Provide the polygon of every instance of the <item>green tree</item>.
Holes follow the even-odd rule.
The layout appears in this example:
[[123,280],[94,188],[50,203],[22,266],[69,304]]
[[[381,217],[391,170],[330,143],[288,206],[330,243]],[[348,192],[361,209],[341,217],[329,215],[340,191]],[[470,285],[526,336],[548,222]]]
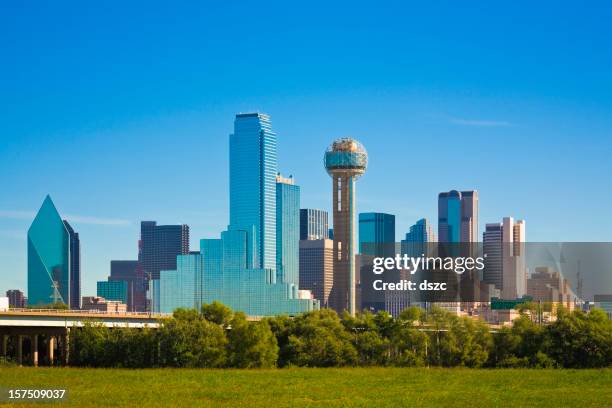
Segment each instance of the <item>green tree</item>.
[[277,362],[279,349],[276,338],[273,333],[269,325],[268,321],[264,320],[256,322],[249,322],[243,313],[240,312],[235,314],[231,322],[228,337],[229,341],[228,346],[229,366],[240,368],[262,368],[275,367]]
[[175,312],[173,317],[162,321],[158,329],[159,355],[159,364],[163,366],[186,367],[223,367],[226,363],[226,348],[227,340],[224,329],[218,325],[208,321],[194,310],[179,309]]
[[323,309],[318,311],[309,312],[296,317],[293,333],[289,336],[288,353],[288,364],[301,366],[324,367],[355,365],[358,360],[358,354],[351,340],[351,336],[333,310]]
[[548,353],[559,365],[569,368],[604,367],[612,365],[612,323],[603,310],[594,309],[587,313],[580,311],[569,312],[566,308],[558,308],[556,321],[545,328],[548,339]]
[[228,327],[233,317],[233,311],[228,307],[217,301],[215,301],[210,304],[205,304],[201,306],[201,311],[205,319],[216,324],[221,326],[224,328]]

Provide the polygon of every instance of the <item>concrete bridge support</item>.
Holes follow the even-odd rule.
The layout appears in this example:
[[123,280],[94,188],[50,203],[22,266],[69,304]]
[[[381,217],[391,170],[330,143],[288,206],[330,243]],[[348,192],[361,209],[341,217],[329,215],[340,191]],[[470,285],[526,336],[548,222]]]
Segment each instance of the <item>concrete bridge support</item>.
[[29,357],[28,364],[35,366],[47,363],[52,366],[56,361],[56,352],[61,356],[61,363],[67,365],[69,356],[69,328],[43,327],[0,327],[0,356],[6,358],[12,358],[20,366],[25,363],[24,358]]

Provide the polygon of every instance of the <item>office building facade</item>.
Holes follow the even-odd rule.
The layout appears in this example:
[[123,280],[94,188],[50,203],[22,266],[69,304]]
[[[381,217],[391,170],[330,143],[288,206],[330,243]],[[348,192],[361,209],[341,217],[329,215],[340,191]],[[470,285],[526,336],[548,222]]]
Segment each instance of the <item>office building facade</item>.
[[301,240],[299,244],[299,285],[300,289],[310,290],[313,294],[314,298],[319,300],[321,307],[330,308],[329,299],[333,284],[334,277],[333,264],[333,241],[329,239],[321,239],[319,240]]
[[329,232],[328,212],[320,209],[300,209],[300,240],[315,240],[330,239]]
[[[68,223],[62,220],[50,196],[48,194],[28,231],[27,242],[28,266],[28,296],[30,305],[44,305],[61,301],[70,307],[79,303],[71,298],[75,294],[70,292],[73,287],[80,287],[80,246],[78,242],[78,235],[70,228]],[[72,279],[79,279],[76,284]],[[73,274],[72,269],[76,269]]]
[[127,300],[126,302],[128,311],[146,311],[146,282],[142,266],[138,260],[110,260],[110,275],[108,278],[109,281],[123,281],[127,283]]
[[80,245],[79,235],[65,219],[63,222],[68,233],[69,241],[69,249],[70,257],[69,255],[70,285],[70,308],[77,310],[81,308],[81,268]]
[[276,209],[277,213],[276,222],[276,239],[277,245],[276,250],[277,264],[276,268],[277,282],[288,283],[299,285],[299,259],[300,211],[299,207],[300,203],[300,190],[299,186],[295,185],[293,177],[285,178],[278,174],[276,181]]
[[14,289],[6,291],[6,296],[9,300],[9,306],[12,308],[25,308],[27,305],[27,299],[24,294],[21,290]]
[[261,113],[236,114],[234,125],[234,131],[230,136],[230,229],[245,231],[248,237],[248,249],[255,252],[254,256],[249,258],[254,260],[252,268],[276,269],[276,194],[277,154],[276,135],[273,131],[269,116]]
[[479,200],[477,191],[465,191],[459,192],[453,189],[452,191],[440,193],[438,197],[438,236],[439,242],[446,243],[471,243],[478,242],[478,208]]
[[176,256],[189,253],[189,227],[186,225],[159,225],[154,221],[141,221],[141,232],[139,260],[142,267],[145,278],[158,279],[161,270],[169,270],[176,269]]
[[527,270],[525,256],[525,220],[519,220],[515,221],[512,217],[504,217],[501,223],[487,224],[483,237],[483,250],[486,255],[484,260],[485,268],[483,272],[483,282],[495,285],[495,288],[500,290],[503,299],[514,299],[523,297],[527,292]]
[[159,311],[168,313],[179,307],[194,307],[198,309],[204,304],[218,301],[237,311],[241,311],[250,316],[269,316],[283,314],[295,315],[320,308],[318,300],[308,298],[300,299],[297,284],[277,282],[275,270],[247,267],[255,261],[247,259],[256,256],[248,250],[249,235],[246,231],[234,230],[223,231],[220,239],[201,239],[201,252],[178,256],[176,270],[162,271],[159,283]]
[[372,271],[372,263],[374,257],[394,257],[396,253],[395,242],[395,216],[391,214],[370,212],[372,213],[359,213],[359,247],[360,259],[361,308],[376,312],[381,310],[385,310],[385,291],[380,291],[374,290],[373,285],[374,280],[381,279],[385,281],[388,279],[393,279],[393,273],[388,273],[383,276],[375,275]]
[[106,300],[117,301],[127,305],[128,303],[128,282],[119,280],[111,280],[107,281],[97,281],[97,296],[106,299]]

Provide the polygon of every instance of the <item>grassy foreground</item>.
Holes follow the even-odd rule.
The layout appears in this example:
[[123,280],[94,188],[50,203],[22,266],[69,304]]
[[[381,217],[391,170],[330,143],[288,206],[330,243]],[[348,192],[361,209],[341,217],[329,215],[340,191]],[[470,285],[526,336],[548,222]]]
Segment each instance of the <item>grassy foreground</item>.
[[[402,406],[449,407],[536,406],[550,407],[569,406],[592,407],[612,407],[612,369],[594,370],[538,370],[509,369],[497,370],[422,368],[354,368],[253,370],[155,369],[140,370],[57,368],[14,368],[0,367],[0,388],[67,388],[69,393],[68,400],[57,404],[61,406],[141,406],[152,407],[181,406],[248,407],[333,406]],[[29,404],[21,402],[11,405],[23,407]]]

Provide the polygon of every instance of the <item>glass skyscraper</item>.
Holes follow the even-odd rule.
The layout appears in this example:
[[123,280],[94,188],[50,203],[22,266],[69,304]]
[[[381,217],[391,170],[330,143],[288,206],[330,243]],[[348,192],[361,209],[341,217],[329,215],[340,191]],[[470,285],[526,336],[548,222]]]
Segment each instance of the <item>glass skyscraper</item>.
[[254,263],[248,266],[255,268],[276,269],[276,185],[277,163],[276,135],[272,130],[270,119],[268,115],[259,113],[236,114],[234,125],[234,133],[230,135],[230,229],[246,231],[248,236],[248,249],[255,252],[253,257]]
[[251,316],[292,315],[320,308],[318,299],[300,298],[299,283],[299,187],[293,184],[293,180],[277,177],[276,136],[272,131],[269,116],[260,113],[236,114],[233,133],[230,137],[230,223],[227,231],[222,231],[220,239],[201,239],[200,252],[177,256],[176,269],[161,271],[159,285],[154,280],[154,285],[159,287],[159,311],[171,312],[178,307],[199,307],[204,303],[218,301],[236,310]]
[[445,243],[471,243],[478,242],[478,191],[465,191],[459,192],[453,189],[452,191],[440,193],[438,199],[438,237],[440,242]]
[[80,242],[79,235],[65,219],[64,224],[69,236],[69,247],[70,257],[69,261],[70,277],[70,309],[81,309],[81,279]]
[[[361,308],[373,311],[385,310],[385,305],[384,292],[373,290],[373,281],[382,277],[373,274],[371,266],[373,257],[395,257],[395,216],[391,214],[371,212],[373,213],[359,213],[359,249],[361,257]],[[390,274],[388,273],[381,278],[386,279]]]
[[159,225],[154,221],[141,221],[141,234],[139,259],[141,263],[146,277],[150,275],[151,279],[158,279],[161,270],[171,270],[176,269],[176,255],[189,253],[189,227],[186,225]]
[[320,209],[300,209],[300,240],[315,240],[328,239],[330,238],[329,233],[328,212]]
[[320,301],[312,299],[298,299],[298,289],[296,284],[277,282],[275,270],[246,267],[252,260],[248,259],[250,255],[247,247],[248,235],[246,231],[230,230],[222,232],[220,239],[201,239],[201,252],[177,256],[177,270],[161,272],[159,287],[159,303],[161,312],[168,313],[179,307],[200,308],[202,304],[218,301],[237,311],[241,311],[250,316],[267,316],[283,314],[293,315],[318,309]]
[[417,257],[423,255],[427,255],[433,249],[431,245],[427,245],[437,241],[433,228],[426,218],[418,220],[414,225],[410,226],[409,232],[405,234],[405,239],[401,241],[401,252],[410,256]]
[[78,240],[78,235],[70,227],[68,223],[62,220],[50,196],[48,194],[28,231],[27,243],[28,253],[28,296],[30,305],[44,305],[56,302],[62,302],[72,307],[77,304],[78,300],[73,300],[71,296],[79,296],[79,293],[71,293],[71,288],[81,286],[77,283],[71,282],[71,278],[80,280],[80,246]]
[[277,266],[276,272],[277,278],[277,282],[299,285],[299,249],[300,227],[300,187],[295,185],[292,177],[286,178],[278,175],[276,181],[276,209],[277,213],[276,228],[276,240],[277,244],[276,248]]

